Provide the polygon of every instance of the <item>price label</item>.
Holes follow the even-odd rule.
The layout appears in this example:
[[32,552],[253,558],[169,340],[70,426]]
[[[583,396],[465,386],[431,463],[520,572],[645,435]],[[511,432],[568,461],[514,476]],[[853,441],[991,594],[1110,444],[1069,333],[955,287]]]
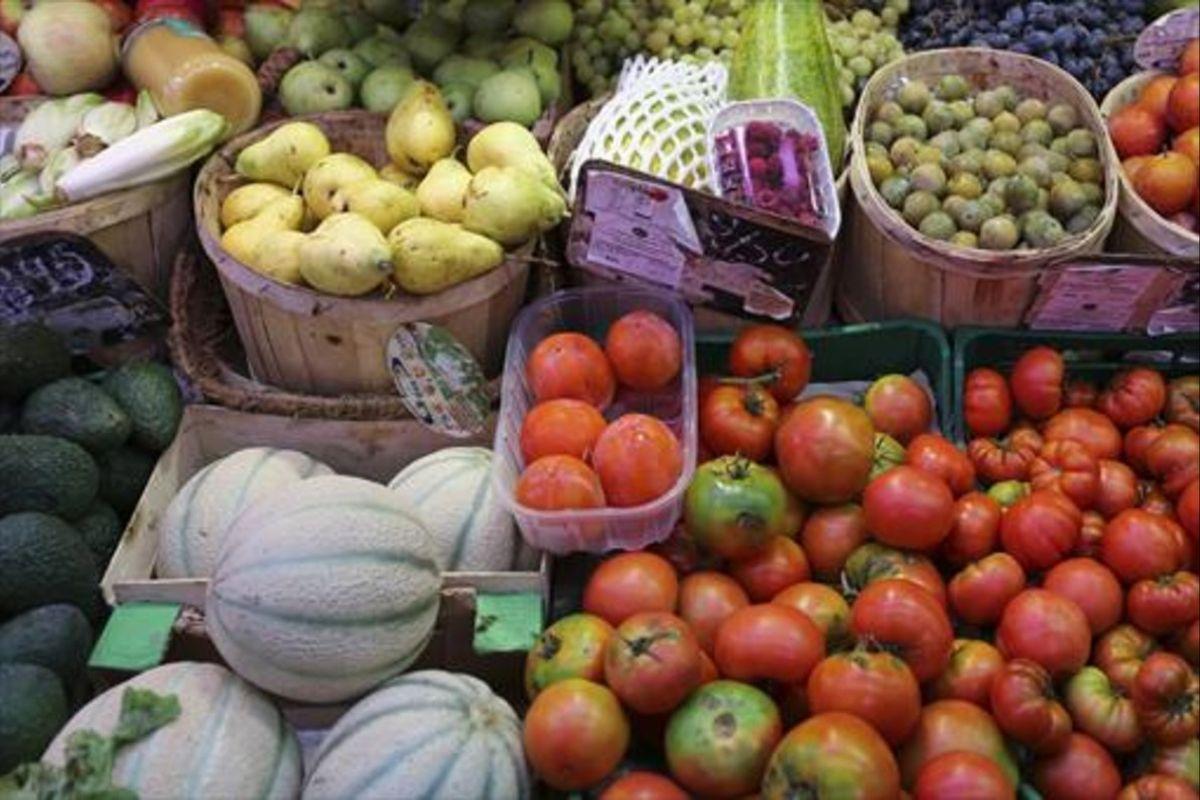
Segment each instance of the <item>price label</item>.
[[491,403],[487,382],[479,365],[467,349],[443,328],[426,323],[405,323],[396,329],[387,346],[387,365],[405,406],[422,425],[440,434],[461,439],[477,436],[486,429]]
[[1138,66],[1145,70],[1165,70],[1174,73],[1183,50],[1189,41],[1197,37],[1197,33],[1200,29],[1200,7],[1193,7],[1172,12],[1163,16],[1145,28],[1135,44],[1134,57]]

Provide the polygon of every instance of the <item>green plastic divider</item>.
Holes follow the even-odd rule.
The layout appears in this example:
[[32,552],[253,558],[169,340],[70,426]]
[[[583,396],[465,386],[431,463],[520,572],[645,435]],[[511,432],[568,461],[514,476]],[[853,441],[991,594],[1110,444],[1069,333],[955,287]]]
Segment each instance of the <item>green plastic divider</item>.
[[954,338],[953,373],[953,415],[956,439],[963,442],[967,434],[962,421],[963,388],[967,374],[976,367],[991,367],[1007,375],[1012,366],[1025,351],[1039,345],[1052,346],[1063,353],[1069,375],[1102,383],[1123,368],[1140,364],[1152,366],[1170,377],[1200,372],[1200,337],[1193,333],[1172,334],[1155,337],[1135,334],[1018,330],[967,327],[957,329]]

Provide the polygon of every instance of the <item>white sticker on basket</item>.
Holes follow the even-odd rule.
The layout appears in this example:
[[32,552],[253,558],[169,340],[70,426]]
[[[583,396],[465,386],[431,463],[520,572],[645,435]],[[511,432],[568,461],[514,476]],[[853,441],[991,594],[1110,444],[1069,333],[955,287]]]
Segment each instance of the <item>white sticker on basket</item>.
[[470,352],[445,329],[430,323],[404,323],[396,329],[389,340],[387,350],[387,365],[404,404],[418,422],[436,432],[455,438],[467,438],[478,435],[485,430],[491,405],[487,382],[480,367]]
[[1026,321],[1030,328],[1057,330],[1125,330],[1132,326],[1139,312],[1138,299],[1154,285],[1157,277],[1154,270],[1138,268],[1125,269],[1115,268],[1099,270],[1069,270],[1055,276],[1053,283],[1045,290],[1049,295],[1041,298]]
[[1200,25],[1200,8],[1194,7],[1175,11],[1161,17],[1143,30],[1136,41],[1134,53],[1136,63],[1143,70],[1166,70],[1174,73],[1183,50],[1190,40],[1196,38]]
[[11,37],[4,33],[0,33],[0,92],[4,91],[11,83],[19,72],[22,64],[22,54],[19,46]]

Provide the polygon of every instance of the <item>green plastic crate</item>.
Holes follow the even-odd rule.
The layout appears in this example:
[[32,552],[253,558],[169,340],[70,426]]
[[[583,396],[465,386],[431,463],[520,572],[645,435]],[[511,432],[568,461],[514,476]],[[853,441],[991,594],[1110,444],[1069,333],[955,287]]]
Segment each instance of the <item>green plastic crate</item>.
[[1175,334],[1153,337],[1135,334],[1013,330],[968,327],[957,329],[954,339],[953,388],[955,435],[960,442],[967,436],[962,415],[963,388],[967,374],[976,367],[991,367],[1007,375],[1012,366],[1025,351],[1038,345],[1047,345],[1062,351],[1069,375],[1090,380],[1101,384],[1122,368],[1139,364],[1151,365],[1170,377],[1200,372],[1200,337],[1191,333]]

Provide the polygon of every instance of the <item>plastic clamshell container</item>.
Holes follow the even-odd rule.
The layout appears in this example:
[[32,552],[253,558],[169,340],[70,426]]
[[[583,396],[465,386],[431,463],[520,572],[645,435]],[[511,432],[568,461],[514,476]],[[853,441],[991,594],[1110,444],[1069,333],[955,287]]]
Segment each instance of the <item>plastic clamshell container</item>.
[[[639,549],[667,538],[681,515],[685,492],[695,469],[697,454],[697,385],[693,318],[685,302],[671,293],[622,285],[591,287],[561,291],[533,302],[518,315],[508,341],[501,391],[501,408],[495,437],[492,479],[496,493],[515,518],[527,543],[555,554]],[[622,316],[637,309],[656,313],[676,328],[682,344],[682,370],[675,382],[660,393],[639,393],[620,387],[612,404],[604,413],[609,422],[626,413],[645,413],[661,419],[679,439],[683,455],[683,469],[674,486],[659,498],[636,507],[554,511],[540,511],[523,506],[515,498],[515,485],[525,465],[520,450],[520,429],[525,416],[535,403],[526,378],[526,362],[536,345],[548,336],[561,332],[582,332],[602,345],[610,325]]]

